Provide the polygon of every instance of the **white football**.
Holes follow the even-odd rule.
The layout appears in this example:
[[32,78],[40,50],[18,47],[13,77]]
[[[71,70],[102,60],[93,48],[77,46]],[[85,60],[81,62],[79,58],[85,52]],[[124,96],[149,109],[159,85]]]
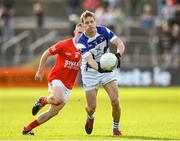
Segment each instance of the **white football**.
[[112,53],[105,53],[105,55],[104,53],[100,59],[100,65],[103,70],[111,71],[112,70],[117,66],[118,61],[116,56]]

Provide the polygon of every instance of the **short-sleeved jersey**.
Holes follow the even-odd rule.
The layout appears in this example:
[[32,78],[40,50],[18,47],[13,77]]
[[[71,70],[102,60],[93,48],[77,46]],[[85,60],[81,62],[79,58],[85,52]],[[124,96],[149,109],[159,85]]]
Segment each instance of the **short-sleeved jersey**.
[[61,80],[65,86],[69,89],[72,89],[73,86],[77,75],[80,68],[81,62],[81,54],[77,49],[75,45],[74,40],[72,38],[62,41],[59,42],[53,46],[49,48],[49,52],[53,55],[57,54],[57,56],[56,61],[54,66],[51,70],[48,77],[48,81],[50,82],[55,79]]
[[108,47],[109,49],[108,42],[108,41],[112,42],[117,37],[111,30],[106,27],[102,26],[96,26],[96,31],[97,31],[94,37],[87,37],[84,32],[80,37],[78,41],[77,47],[81,52],[83,58],[82,59],[82,63],[81,70],[87,70],[89,66],[87,63],[87,61],[85,59],[87,56],[91,54],[94,60],[95,58],[96,62],[99,62],[101,57],[104,53],[108,52]]

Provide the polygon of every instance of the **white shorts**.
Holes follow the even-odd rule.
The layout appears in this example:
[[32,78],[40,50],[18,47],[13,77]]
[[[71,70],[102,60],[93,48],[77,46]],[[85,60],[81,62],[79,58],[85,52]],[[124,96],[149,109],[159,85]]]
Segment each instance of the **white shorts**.
[[96,71],[81,71],[82,76],[83,86],[85,90],[85,91],[94,90],[92,89],[97,89],[99,86],[104,85],[110,82],[115,80],[116,81],[117,81],[116,77],[113,72],[107,73],[100,73]]
[[48,83],[48,91],[51,95],[52,93],[52,88],[55,87],[59,87],[63,88],[65,96],[64,94],[64,102],[66,103],[68,100],[71,93],[71,90],[65,87],[63,83],[59,80],[55,79],[56,80],[52,80],[51,83]]

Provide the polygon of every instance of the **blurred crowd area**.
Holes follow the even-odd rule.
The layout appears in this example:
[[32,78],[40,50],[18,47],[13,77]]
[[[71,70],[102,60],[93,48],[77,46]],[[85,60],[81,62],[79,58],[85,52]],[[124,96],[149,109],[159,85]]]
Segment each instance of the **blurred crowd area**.
[[[84,10],[88,10],[94,12],[96,17],[97,23],[108,27],[120,37],[124,42],[126,46],[126,52],[123,58],[123,67],[151,67],[158,66],[164,68],[175,68],[180,67],[180,0],[22,0],[0,0],[0,25],[1,29],[0,38],[0,48],[1,58],[0,64],[2,67],[15,66],[15,67],[34,60],[43,50],[58,41],[67,37],[73,36],[73,31],[75,26],[79,21],[79,17]],[[115,52],[115,48],[112,48],[111,52]]]

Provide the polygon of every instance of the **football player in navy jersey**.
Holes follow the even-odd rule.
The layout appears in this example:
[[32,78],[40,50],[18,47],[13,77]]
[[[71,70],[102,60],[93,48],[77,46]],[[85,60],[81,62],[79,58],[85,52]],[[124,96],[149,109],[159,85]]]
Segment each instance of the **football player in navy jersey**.
[[120,59],[124,52],[125,48],[124,44],[123,43],[111,30],[106,27],[102,26],[97,26],[96,23],[94,13],[93,13],[89,11],[86,11],[81,15],[80,20],[82,23],[85,30],[85,31],[80,37],[78,41],[77,47],[80,51],[81,49],[82,57],[82,63],[81,70],[83,85],[86,94],[87,108],[86,106],[87,118],[85,128],[87,134],[91,134],[93,129],[94,117],[94,113],[96,109],[96,98],[99,86],[102,85],[106,91],[109,96],[111,103],[112,107],[113,127],[113,135],[120,135],[122,134],[120,129],[119,120],[120,122],[121,109],[118,97],[118,86],[116,80],[116,78],[112,72],[109,72],[102,69],[99,62],[101,57],[104,53],[108,52],[109,47],[108,45],[108,41],[109,41],[117,47],[117,53],[115,54],[118,60],[118,64],[117,67],[120,67]]

